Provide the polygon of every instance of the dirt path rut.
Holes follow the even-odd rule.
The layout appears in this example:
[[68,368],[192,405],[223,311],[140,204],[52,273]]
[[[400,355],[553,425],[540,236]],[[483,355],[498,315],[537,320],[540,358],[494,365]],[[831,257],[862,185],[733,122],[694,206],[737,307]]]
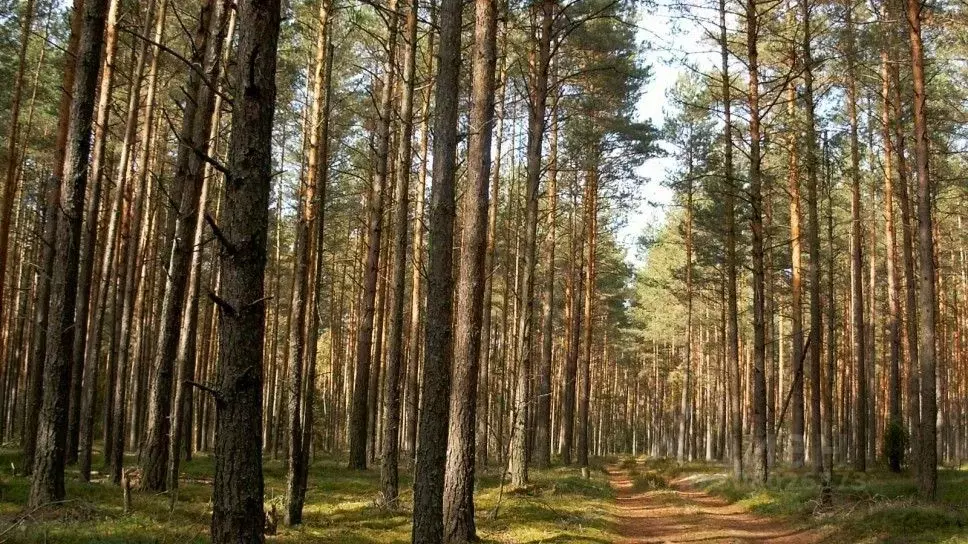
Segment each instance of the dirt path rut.
[[608,471],[610,483],[616,492],[617,502],[615,514],[616,532],[619,536],[618,544],[673,543],[747,543],[812,544],[825,541],[822,532],[799,529],[782,521],[752,514],[739,506],[730,504],[726,500],[692,488],[681,480],[673,481],[668,489],[653,491],[635,491],[629,472],[612,466]]

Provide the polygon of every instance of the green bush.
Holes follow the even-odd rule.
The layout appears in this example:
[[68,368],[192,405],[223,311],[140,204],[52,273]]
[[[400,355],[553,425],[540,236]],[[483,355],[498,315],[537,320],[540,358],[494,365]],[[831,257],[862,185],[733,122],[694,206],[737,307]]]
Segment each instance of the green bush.
[[888,461],[891,472],[900,473],[904,458],[904,453],[907,443],[907,437],[904,428],[900,421],[892,420],[885,429],[884,440],[884,453]]

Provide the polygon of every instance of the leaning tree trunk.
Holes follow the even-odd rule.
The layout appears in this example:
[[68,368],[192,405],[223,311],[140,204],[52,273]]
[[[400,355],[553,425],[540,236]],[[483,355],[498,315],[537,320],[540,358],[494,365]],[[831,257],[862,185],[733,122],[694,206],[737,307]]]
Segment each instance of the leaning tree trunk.
[[428,256],[425,340],[422,401],[420,414],[417,459],[414,478],[414,507],[412,537],[413,544],[435,544],[443,540],[443,493],[447,443],[452,341],[452,314],[453,282],[452,278],[453,230],[455,211],[456,160],[461,32],[461,2],[457,0],[441,0],[439,21],[440,43],[437,57],[439,66],[435,91],[433,184],[431,193],[428,238]]
[[476,0],[471,95],[470,127],[467,157],[467,181],[463,206],[460,263],[458,275],[454,345],[453,389],[450,400],[450,425],[448,439],[450,453],[447,457],[444,493],[444,541],[451,544],[469,543],[477,540],[474,516],[475,447],[476,443],[477,404],[484,288],[484,264],[487,242],[491,148],[495,103],[497,4],[496,0]]
[[52,317],[47,333],[49,339],[43,381],[44,390],[33,476],[28,503],[32,508],[64,499],[64,471],[67,428],[67,406],[77,291],[77,274],[84,203],[88,174],[88,166],[97,83],[100,70],[104,28],[108,4],[108,0],[89,0],[85,3],[72,92],[64,172],[61,182],[53,275],[51,282],[49,310]]
[[265,316],[264,282],[265,276],[269,198],[272,180],[271,144],[276,92],[275,81],[277,45],[280,27],[280,0],[242,0],[237,8],[239,33],[230,83],[235,92],[232,114],[233,130],[229,141],[224,202],[221,219],[220,292],[214,299],[219,307],[218,369],[213,392],[217,405],[215,433],[215,459],[211,536],[213,543],[264,542],[264,495],[262,465],[262,375]]

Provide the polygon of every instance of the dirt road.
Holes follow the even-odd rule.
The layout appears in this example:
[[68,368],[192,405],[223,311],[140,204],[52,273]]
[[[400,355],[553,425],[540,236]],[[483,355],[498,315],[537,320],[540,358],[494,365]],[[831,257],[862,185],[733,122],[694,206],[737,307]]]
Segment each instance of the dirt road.
[[615,517],[620,544],[671,543],[744,543],[811,544],[824,542],[823,534],[815,531],[799,529],[781,521],[752,514],[739,506],[730,504],[723,499],[689,487],[683,480],[675,480],[667,489],[640,492],[634,491],[632,479],[626,471],[615,466],[608,470],[610,483],[616,491],[617,501]]

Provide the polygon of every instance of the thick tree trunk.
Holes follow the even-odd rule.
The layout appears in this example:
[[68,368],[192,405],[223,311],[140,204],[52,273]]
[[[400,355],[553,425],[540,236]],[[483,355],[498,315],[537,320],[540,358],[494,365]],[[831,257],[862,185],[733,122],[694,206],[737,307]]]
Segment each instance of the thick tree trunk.
[[100,70],[104,30],[108,4],[108,0],[88,0],[85,4],[73,84],[63,178],[61,182],[53,274],[51,284],[49,309],[52,317],[47,332],[49,338],[43,381],[43,398],[32,482],[28,503],[32,508],[65,498],[64,471],[70,372],[77,291],[77,276],[84,203],[88,174],[88,166],[97,83]]
[[431,194],[428,236],[427,307],[425,333],[425,354],[417,458],[414,479],[414,506],[412,540],[415,544],[435,544],[443,540],[443,494],[447,444],[449,399],[451,382],[453,282],[452,278],[453,230],[455,209],[456,159],[461,33],[461,2],[457,0],[441,0],[439,21],[440,43],[438,54],[438,71],[435,91],[433,185]]
[[487,241],[492,130],[494,124],[497,9],[497,0],[476,0],[473,60],[471,78],[471,105],[467,159],[467,183],[462,216],[460,265],[456,293],[453,382],[450,403],[449,451],[444,481],[444,541],[453,544],[469,543],[477,540],[474,516],[475,448],[476,444],[477,399],[484,289],[484,263]]
[[221,228],[220,285],[217,301],[219,308],[219,366],[214,389],[217,406],[215,436],[215,465],[211,535],[213,543],[264,542],[263,484],[261,440],[262,376],[265,317],[264,280],[265,273],[269,199],[272,177],[271,142],[276,93],[275,82],[277,44],[280,27],[280,0],[243,0],[238,7],[239,33],[231,79],[236,94],[232,112],[232,133],[229,141],[227,170]]

